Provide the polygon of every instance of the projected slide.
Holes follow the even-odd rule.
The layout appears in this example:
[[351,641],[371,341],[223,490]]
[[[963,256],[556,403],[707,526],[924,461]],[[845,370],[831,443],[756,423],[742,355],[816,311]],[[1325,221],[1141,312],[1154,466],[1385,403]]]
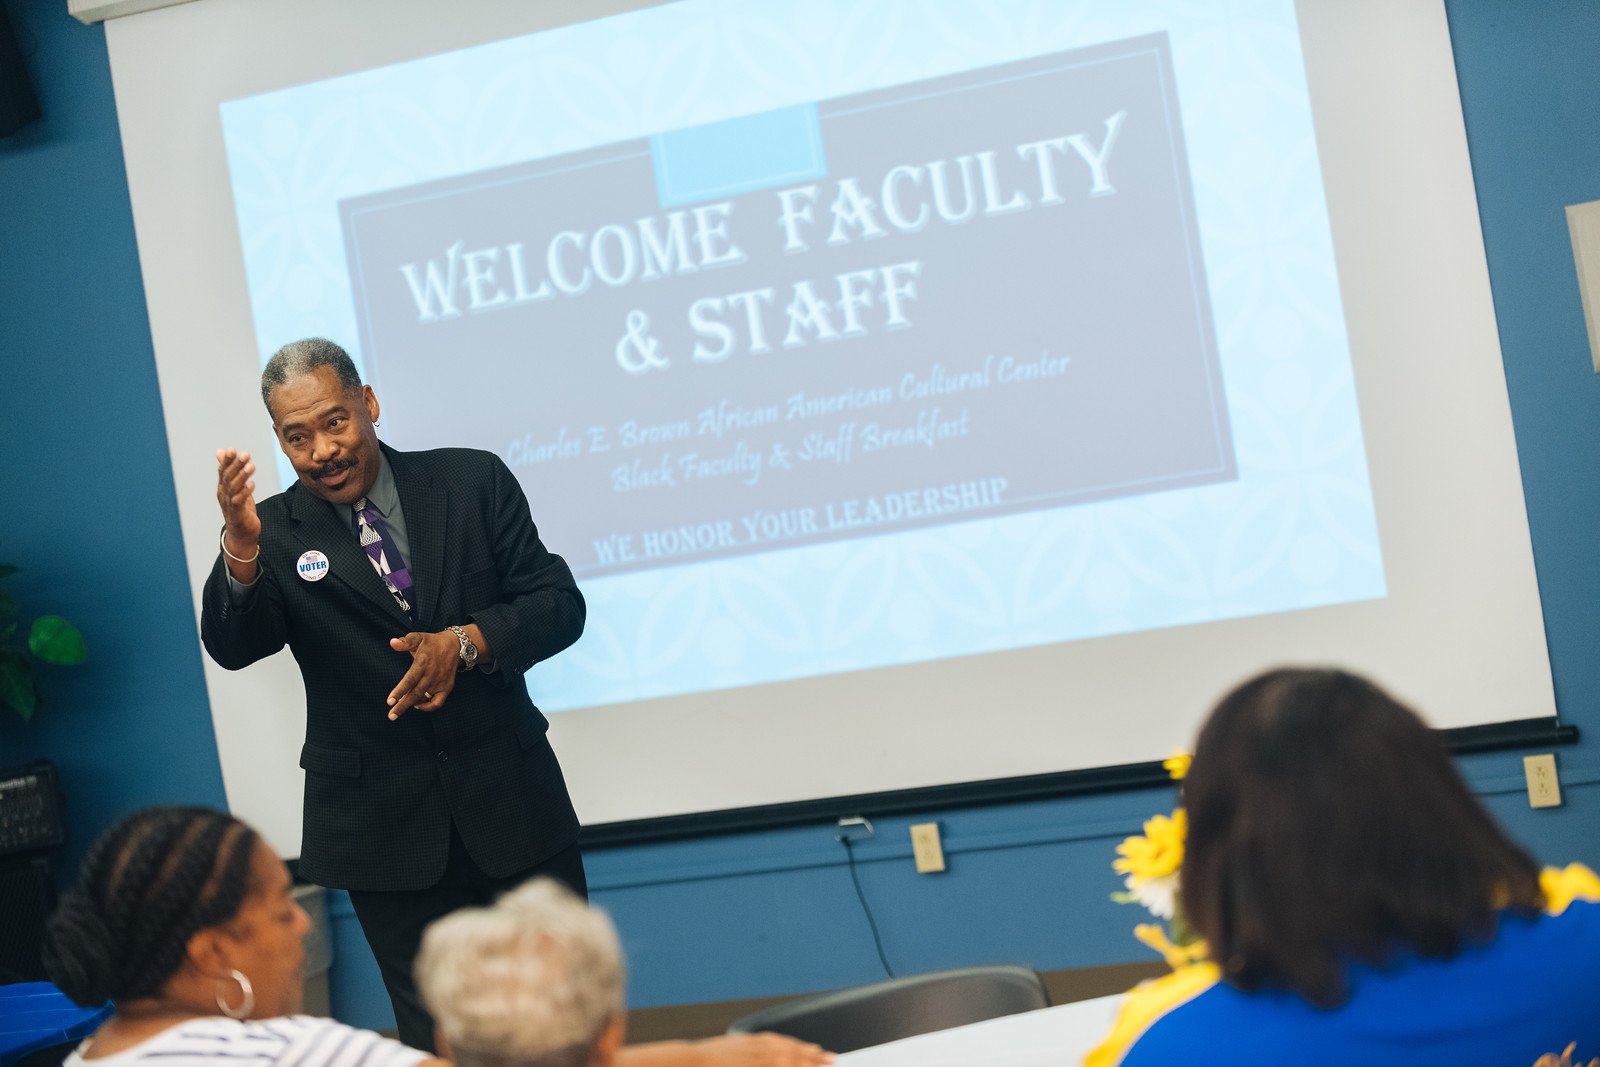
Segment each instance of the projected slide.
[[[592,607],[585,639],[529,676],[536,701],[550,711],[1382,597],[1385,584],[1292,3],[1269,3],[1225,33],[1187,2],[1042,24],[1029,5],[993,4],[989,15],[1029,9],[1033,32],[996,41],[973,5],[928,4],[928,19],[852,20],[848,32],[806,33],[805,16],[828,5],[687,1],[224,104],[222,112],[262,358],[298,336],[329,335],[356,354],[384,406],[380,435],[400,449],[466,444],[500,454],[523,484],[546,542],[572,564]],[[1206,98],[1207,73],[1243,49],[1260,93]]]
[[[919,527],[1234,478],[1234,467],[1165,36],[1089,48],[742,118],[346,201],[341,206],[367,371],[399,416],[388,436],[399,447],[431,443],[441,414],[460,426],[461,443],[498,451],[522,476],[580,577]],[[471,374],[438,374],[466,358]]]

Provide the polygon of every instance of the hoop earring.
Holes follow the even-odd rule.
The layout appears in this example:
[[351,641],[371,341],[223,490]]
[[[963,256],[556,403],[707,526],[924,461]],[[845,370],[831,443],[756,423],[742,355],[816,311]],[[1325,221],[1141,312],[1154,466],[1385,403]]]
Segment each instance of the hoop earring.
[[252,986],[247,976],[235,969],[230,972],[231,979],[238,983],[244,996],[238,1008],[230,1008],[226,1002],[224,985],[216,992],[216,1003],[219,1010],[227,1017],[239,1020],[247,1019],[253,1011],[255,1002]]

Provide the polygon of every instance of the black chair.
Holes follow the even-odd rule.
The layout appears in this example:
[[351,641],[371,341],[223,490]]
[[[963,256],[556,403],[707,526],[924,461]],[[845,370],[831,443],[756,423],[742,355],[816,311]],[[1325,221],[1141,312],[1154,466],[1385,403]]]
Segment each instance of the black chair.
[[771,1031],[812,1042],[832,1052],[843,1053],[908,1037],[1049,1006],[1048,996],[1037,971],[1021,966],[986,966],[945,971],[896,979],[867,986],[800,997],[750,1014],[729,1025],[728,1034]]

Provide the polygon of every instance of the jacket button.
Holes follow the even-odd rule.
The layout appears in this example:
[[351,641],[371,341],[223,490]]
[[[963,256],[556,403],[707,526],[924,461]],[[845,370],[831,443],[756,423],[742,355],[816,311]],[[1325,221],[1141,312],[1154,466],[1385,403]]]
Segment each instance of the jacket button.
[[436,755],[437,760],[442,763],[448,761],[449,757],[448,752],[441,750]]

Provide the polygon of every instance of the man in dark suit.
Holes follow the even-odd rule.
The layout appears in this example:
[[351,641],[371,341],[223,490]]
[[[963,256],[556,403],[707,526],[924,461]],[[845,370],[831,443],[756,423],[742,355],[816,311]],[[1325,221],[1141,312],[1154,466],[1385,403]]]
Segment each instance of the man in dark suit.
[[218,500],[225,520],[218,559],[203,591],[202,638],[210,654],[223,667],[237,670],[288,646],[301,668],[306,690],[307,733],[300,764],[306,771],[301,874],[318,884],[347,889],[391,995],[402,1040],[432,1052],[434,1029],[412,982],[411,965],[427,923],[462,906],[484,903],[533,875],[554,875],[584,895],[586,887],[576,841],[578,825],[541,716],[521,679],[527,668],[569,646],[582,632],[586,607],[567,565],[541,544],[519,484],[496,455],[464,448],[398,453],[377,440],[378,400],[340,347],[313,338],[281,348],[263,371],[262,392],[280,444],[299,478],[286,492],[255,504],[249,453],[219,450]]

